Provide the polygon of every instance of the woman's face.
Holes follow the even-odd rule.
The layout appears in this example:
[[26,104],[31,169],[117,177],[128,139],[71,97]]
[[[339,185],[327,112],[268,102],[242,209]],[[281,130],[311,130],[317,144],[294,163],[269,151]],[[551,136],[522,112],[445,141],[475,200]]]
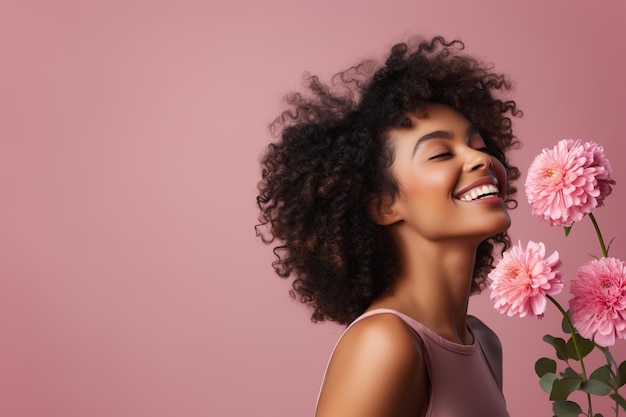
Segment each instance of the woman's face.
[[507,177],[505,168],[500,161],[486,153],[484,139],[466,118],[450,107],[431,103],[419,117],[410,116],[413,127],[391,130],[389,136],[394,153],[394,160],[390,169],[399,186],[399,191],[392,205],[388,223],[403,223],[410,231],[432,241],[460,238],[474,238],[480,241],[508,229],[510,221],[504,201]]

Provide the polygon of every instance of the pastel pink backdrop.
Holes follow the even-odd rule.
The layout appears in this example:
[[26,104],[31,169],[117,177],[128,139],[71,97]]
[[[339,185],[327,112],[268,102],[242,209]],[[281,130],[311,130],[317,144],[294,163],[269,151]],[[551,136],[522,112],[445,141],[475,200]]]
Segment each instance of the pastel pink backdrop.
[[[288,298],[288,283],[272,275],[272,252],[254,237],[256,186],[259,175],[258,156],[270,139],[266,126],[281,110],[281,96],[299,86],[304,70],[327,77],[363,58],[380,57],[392,43],[415,33],[464,39],[470,52],[489,60],[515,80],[517,101],[526,114],[515,126],[525,146],[512,157],[524,171],[536,153],[562,138],[591,138],[604,145],[613,163],[618,187],[597,215],[608,236],[617,236],[611,253],[626,259],[624,140],[624,117],[626,106],[625,2],[415,0],[411,1],[126,1],[3,1],[0,6],[0,258],[0,415],[16,417],[107,416],[277,416],[311,416],[324,366],[341,329],[331,324],[311,325],[306,310]],[[558,328],[559,318],[552,308],[543,321],[504,318],[493,310],[486,294],[473,298],[471,310],[498,331],[504,347],[505,393],[512,416],[551,415],[547,396],[539,390],[533,360],[551,351],[540,337]],[[514,240],[545,240],[549,249],[562,251],[568,278],[588,253],[598,253],[589,224],[577,225],[569,239],[533,218],[521,192],[511,231]],[[614,351],[626,359],[625,341]]]

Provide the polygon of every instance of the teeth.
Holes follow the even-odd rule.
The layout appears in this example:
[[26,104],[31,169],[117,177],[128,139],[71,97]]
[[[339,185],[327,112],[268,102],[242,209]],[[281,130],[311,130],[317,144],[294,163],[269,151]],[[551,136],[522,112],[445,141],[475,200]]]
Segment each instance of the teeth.
[[486,184],[488,185],[479,186],[462,195],[459,199],[463,201],[470,201],[475,200],[483,196],[490,194],[497,194],[498,190],[496,186],[492,184]]

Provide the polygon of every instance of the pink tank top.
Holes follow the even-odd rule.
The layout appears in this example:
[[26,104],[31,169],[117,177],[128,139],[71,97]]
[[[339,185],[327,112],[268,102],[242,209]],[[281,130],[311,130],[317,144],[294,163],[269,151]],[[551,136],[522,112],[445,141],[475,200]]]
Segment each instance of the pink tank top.
[[430,398],[426,417],[508,417],[504,397],[486,357],[476,337],[469,326],[473,339],[472,345],[465,345],[452,342],[440,336],[430,329],[405,314],[389,309],[377,309],[363,314],[348,326],[347,330],[357,322],[367,317],[377,314],[389,313],[398,316],[412,328],[420,337],[424,345],[426,367],[430,384]]

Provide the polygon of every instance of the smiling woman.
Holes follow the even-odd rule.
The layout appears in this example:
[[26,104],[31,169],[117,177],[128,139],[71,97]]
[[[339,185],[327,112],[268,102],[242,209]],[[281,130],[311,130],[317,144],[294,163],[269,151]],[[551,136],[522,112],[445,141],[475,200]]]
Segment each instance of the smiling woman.
[[436,38],[394,45],[383,66],[368,60],[336,75],[328,86],[312,75],[308,80],[308,92],[288,95],[289,108],[272,124],[279,141],[270,145],[262,160],[263,172],[257,201],[261,214],[257,232],[266,243],[281,241],[274,250],[277,255],[274,267],[279,276],[294,278],[292,295],[313,308],[312,321],[330,320],[349,325],[332,354],[318,402],[316,416],[508,416],[502,394],[501,349],[497,336],[479,320],[466,314],[470,293],[479,292],[493,263],[493,249],[509,247],[507,203],[515,204],[512,180],[519,178],[519,171],[509,164],[505,153],[516,144],[510,117],[520,115],[515,103],[502,96],[511,87],[504,76],[491,71],[491,67],[462,53],[463,43]]
[[[465,236],[476,241],[476,246],[489,237],[506,231],[511,223],[504,204],[506,180],[506,167],[497,159],[490,156],[484,139],[477,128],[471,124],[465,117],[449,106],[437,104],[428,104],[418,117],[408,116],[407,126],[389,131],[389,144],[394,150],[394,160],[390,168],[391,174],[399,186],[399,191],[391,204],[387,207],[381,220],[387,225],[397,223],[396,227],[389,228],[392,233],[401,226],[411,225],[410,229],[418,232],[412,239],[422,236],[431,241]],[[418,253],[426,253],[432,245],[412,249]],[[394,241],[399,241],[402,236],[394,236]]]

